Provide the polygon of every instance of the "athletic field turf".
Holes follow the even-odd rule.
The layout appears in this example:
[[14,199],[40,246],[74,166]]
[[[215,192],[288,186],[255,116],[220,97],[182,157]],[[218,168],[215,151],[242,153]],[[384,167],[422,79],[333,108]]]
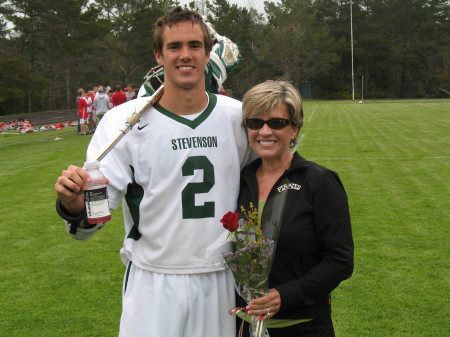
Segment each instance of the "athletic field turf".
[[[344,282],[333,294],[333,314],[337,337],[450,336],[450,292],[450,100],[407,100],[403,101],[366,101],[364,105],[353,101],[305,102],[305,125],[300,135],[299,152],[305,157],[338,172],[345,186],[349,198],[355,245],[355,270],[352,278]],[[124,269],[118,254],[122,242],[123,230],[121,211],[114,211],[111,223],[87,241],[76,241],[66,235],[62,222],[54,212],[55,195],[52,187],[59,173],[70,163],[82,165],[86,147],[91,136],[78,136],[75,128],[27,134],[0,134],[0,254],[2,261],[0,280],[0,337],[80,337],[108,337],[117,336],[121,302],[121,282]]]

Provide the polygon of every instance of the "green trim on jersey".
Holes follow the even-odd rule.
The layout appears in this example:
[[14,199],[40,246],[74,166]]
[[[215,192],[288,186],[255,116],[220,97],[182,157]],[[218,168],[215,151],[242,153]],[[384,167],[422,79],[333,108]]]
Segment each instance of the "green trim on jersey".
[[130,272],[132,263],[131,260],[128,264],[127,269],[126,267],[126,272],[124,285],[123,290],[123,295],[125,294],[127,289],[129,277]]
[[167,110],[164,108],[157,102],[154,106],[159,112],[172,119],[180,123],[184,124],[193,129],[194,129],[207,119],[212,112],[217,102],[217,96],[208,92],[209,102],[206,108],[198,117],[193,120],[190,120],[183,117]]
[[127,237],[135,240],[139,240],[142,235],[138,230],[140,218],[139,207],[142,200],[144,196],[144,189],[140,185],[136,183],[134,176],[134,167],[130,165],[131,170],[133,175],[133,182],[127,186],[127,191],[125,197],[133,222],[133,226],[130,231]]

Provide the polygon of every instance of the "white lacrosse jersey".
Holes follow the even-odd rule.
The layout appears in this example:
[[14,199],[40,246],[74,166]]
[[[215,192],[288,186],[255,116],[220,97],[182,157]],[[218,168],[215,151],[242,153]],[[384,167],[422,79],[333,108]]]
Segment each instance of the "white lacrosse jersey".
[[[222,253],[229,250],[228,233],[219,221],[226,212],[236,210],[239,187],[240,170],[249,160],[250,151],[245,132],[241,125],[242,116],[241,102],[222,95],[208,94],[209,103],[206,109],[199,114],[183,117],[166,110],[158,104],[142,114],[141,119],[107,155],[100,163],[102,172],[109,180],[108,190],[110,207],[116,209],[122,199],[126,234],[121,252],[124,263],[131,262],[141,268],[165,274],[185,274],[211,272],[225,269]],[[134,111],[138,111],[148,98],[137,98],[108,111],[102,119],[88,148],[87,159],[93,160],[124,124]]]

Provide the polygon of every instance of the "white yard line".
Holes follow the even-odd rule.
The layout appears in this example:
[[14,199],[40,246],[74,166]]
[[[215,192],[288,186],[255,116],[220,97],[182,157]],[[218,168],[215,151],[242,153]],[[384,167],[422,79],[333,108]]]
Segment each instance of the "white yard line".
[[[311,120],[316,112],[316,111],[318,107],[317,104],[313,109],[311,113],[306,120],[307,125]],[[302,131],[300,131],[300,135],[298,139],[298,144],[301,144],[306,135],[306,132]]]
[[412,160],[433,159],[450,159],[450,156],[427,156],[425,157],[362,157],[332,158],[309,158],[309,160]]
[[[27,143],[31,142],[44,141],[52,141],[61,140],[63,139],[57,136],[52,136],[54,137],[48,138],[36,139],[24,141],[21,141],[12,143],[4,144],[0,144],[0,147],[4,147],[11,146],[19,144]],[[58,138],[60,139],[55,139]]]
[[318,105],[316,105],[311,113],[308,117],[306,121],[306,123],[310,122],[310,121],[313,117],[316,112],[316,111],[318,107]]

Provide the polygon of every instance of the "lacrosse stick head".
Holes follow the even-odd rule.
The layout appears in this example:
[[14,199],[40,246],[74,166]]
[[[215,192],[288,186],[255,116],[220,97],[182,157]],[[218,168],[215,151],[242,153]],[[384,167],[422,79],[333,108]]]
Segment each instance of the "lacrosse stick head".
[[154,92],[163,84],[164,80],[164,70],[162,66],[158,65],[150,69],[148,73],[144,76],[143,83],[138,93],[138,97],[149,96],[153,95]]

